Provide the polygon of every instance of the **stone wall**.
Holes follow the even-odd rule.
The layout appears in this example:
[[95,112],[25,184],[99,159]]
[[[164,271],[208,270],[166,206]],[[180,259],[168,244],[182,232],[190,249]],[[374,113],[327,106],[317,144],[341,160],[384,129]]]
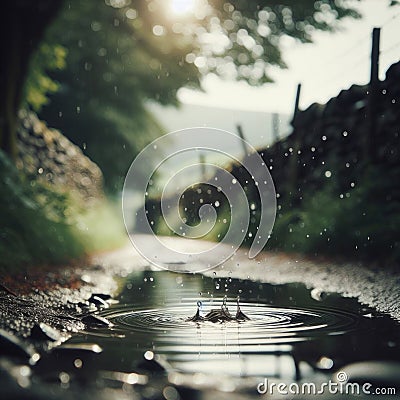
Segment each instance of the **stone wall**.
[[[269,166],[280,196],[294,202],[301,201],[303,193],[318,190],[322,185],[335,183],[343,194],[354,188],[367,168],[378,166],[380,171],[385,171],[400,179],[399,173],[400,161],[399,155],[400,115],[400,62],[388,68],[385,80],[379,83],[379,90],[372,117],[376,119],[376,127],[373,151],[374,160],[368,152],[368,144],[370,140],[370,119],[368,105],[370,98],[368,86],[360,86],[354,85],[347,90],[342,90],[338,95],[323,105],[315,103],[305,110],[298,113],[293,123],[293,131],[287,138],[260,152]],[[398,189],[394,186],[393,193],[386,194],[390,196],[396,195],[400,199]]]
[[93,200],[103,196],[103,182],[102,173],[98,166],[82,153],[81,149],[71,142],[57,130],[50,128],[32,112],[22,110],[19,115],[20,121],[20,126],[17,133],[18,143],[18,150],[17,167],[29,175],[35,177],[41,181],[54,185],[59,189],[70,193],[85,201]]

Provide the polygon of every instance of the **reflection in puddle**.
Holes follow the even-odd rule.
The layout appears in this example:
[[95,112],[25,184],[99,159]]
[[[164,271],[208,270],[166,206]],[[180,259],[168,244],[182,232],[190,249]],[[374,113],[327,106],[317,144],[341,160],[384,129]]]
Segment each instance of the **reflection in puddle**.
[[[164,359],[172,372],[209,376],[217,374],[240,377],[265,376],[286,379],[298,379],[303,376],[337,369],[344,365],[355,361],[377,359],[399,359],[398,349],[388,344],[398,341],[397,324],[388,317],[376,314],[373,310],[366,309],[356,301],[331,294],[324,295],[322,300],[316,300],[302,284],[272,285],[232,279],[209,278],[196,275],[181,275],[164,271],[133,274],[122,283],[124,288],[118,298],[120,302],[101,312],[101,316],[106,318],[113,324],[111,328],[96,328],[87,333],[88,340],[93,340],[93,334],[104,350],[98,369],[121,371],[131,371],[143,357],[144,352],[150,350]],[[240,310],[250,320],[191,321],[198,302],[201,315],[206,316],[213,310],[229,309],[234,316],[240,294]],[[372,312],[373,318],[363,317]],[[228,299],[224,306],[224,296]]]

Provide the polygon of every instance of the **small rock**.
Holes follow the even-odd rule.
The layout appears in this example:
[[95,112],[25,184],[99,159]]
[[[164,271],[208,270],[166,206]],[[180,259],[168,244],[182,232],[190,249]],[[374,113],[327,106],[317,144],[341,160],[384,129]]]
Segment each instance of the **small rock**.
[[60,341],[62,338],[60,332],[53,328],[51,326],[44,323],[39,323],[41,324],[35,324],[31,330],[30,338],[34,340],[45,341]]
[[105,318],[97,315],[91,314],[85,316],[80,320],[84,323],[89,326],[104,327],[108,327],[112,326],[112,323]]
[[317,301],[322,301],[326,298],[326,294],[322,289],[318,288],[315,288],[311,290],[310,294],[313,299]]
[[102,298],[96,295],[92,295],[90,299],[89,300],[90,303],[94,304],[99,307],[109,308],[109,304]]
[[27,359],[38,358],[37,353],[34,347],[29,344],[24,342],[13,334],[6,331],[0,328],[0,354],[5,355],[13,356],[19,358],[29,358]]
[[105,301],[111,299],[111,295],[107,294],[97,293],[93,293],[89,299],[88,301],[92,301],[92,299],[97,298],[99,298]]

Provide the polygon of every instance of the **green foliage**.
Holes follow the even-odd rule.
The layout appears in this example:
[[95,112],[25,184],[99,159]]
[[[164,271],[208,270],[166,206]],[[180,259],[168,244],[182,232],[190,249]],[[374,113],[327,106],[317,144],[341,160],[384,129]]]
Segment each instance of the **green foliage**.
[[378,169],[370,169],[360,181],[357,186],[341,198],[334,185],[327,185],[315,193],[306,195],[301,207],[287,210],[283,207],[277,218],[269,246],[276,247],[289,251],[311,253],[330,254],[340,257],[354,257],[368,259],[382,259],[384,263],[400,262],[400,249],[398,239],[400,235],[400,204],[390,198],[389,194],[393,191],[392,182],[389,175]]
[[127,237],[123,221],[122,211],[119,201],[114,201],[110,199],[104,199],[89,207],[80,207],[76,204],[71,207],[70,213],[73,213],[70,218],[74,226],[74,233],[85,250],[85,252],[90,254],[100,251],[112,250],[125,244]]
[[0,269],[16,269],[25,265],[40,264],[58,264],[65,263],[72,259],[80,258],[95,251],[111,249],[121,245],[126,238],[122,224],[120,213],[113,204],[104,200],[87,209],[69,197],[41,184],[34,179],[30,180],[21,176],[5,155],[0,151],[0,262]]
[[340,21],[345,18],[361,18],[351,2],[328,0],[317,1],[309,0],[263,0],[255,1],[233,0],[229,2],[223,2],[219,0],[208,1],[212,7],[201,22],[196,22],[193,31],[194,42],[202,43],[201,37],[205,30],[226,46],[214,46],[208,43],[205,48],[201,45],[194,49],[194,54],[207,57],[207,62],[200,68],[203,73],[211,72],[221,75],[247,81],[253,86],[272,81],[269,70],[270,66],[286,67],[282,53],[282,37],[288,37],[303,43],[311,43],[313,32],[320,31],[332,32],[338,29]]
[[66,221],[67,200],[65,196],[49,190],[35,181],[29,181],[21,178],[15,168],[4,154],[0,151],[0,232],[1,236],[0,247],[0,252],[2,256],[0,260],[0,268],[16,268],[25,264],[42,263],[60,263],[72,258],[81,256],[84,252],[82,245],[76,240],[71,227]]
[[145,145],[164,131],[146,109],[146,101],[151,100],[166,104],[177,104],[176,93],[180,87],[187,84],[198,85],[198,72],[195,66],[183,62],[183,58],[188,51],[187,46],[177,37],[156,37],[151,30],[157,21],[149,21],[146,13],[141,13],[133,19],[127,17],[127,8],[116,8],[94,0],[67,4],[45,39],[50,43],[58,43],[68,50],[67,67],[63,70],[54,72],[51,77],[60,83],[60,90],[51,97],[51,103],[43,109],[40,115],[49,125],[59,129],[99,165],[104,174],[106,187],[111,192],[120,189],[123,178],[132,160]]
[[32,58],[30,72],[25,84],[24,91],[25,91],[24,98],[25,102],[35,111],[40,111],[44,105],[48,104],[49,100],[48,95],[56,92],[59,88],[59,84],[48,76],[48,72],[56,70],[62,70],[65,66],[66,52],[65,48],[59,45],[50,45],[44,42],[35,53]]
[[60,45],[68,51],[66,69],[51,73],[53,81],[60,82],[60,90],[51,96],[51,101],[41,113],[41,117],[54,127],[61,129],[64,134],[83,149],[103,170],[107,189],[113,191],[118,190],[129,164],[143,146],[162,133],[162,129],[146,111],[145,104],[149,100],[165,104],[177,104],[176,94],[179,87],[191,85],[198,88],[201,74],[210,72],[245,80],[256,85],[271,81],[267,69],[269,65],[285,66],[281,53],[281,38],[286,35],[303,42],[310,42],[314,30],[334,31],[340,20],[347,17],[359,18],[359,14],[347,2],[306,0],[294,2],[285,0],[250,2],[240,0],[224,3],[218,0],[210,1],[209,7],[198,1],[195,13],[180,16],[172,13],[169,2],[159,0],[149,1],[106,1],[88,0],[84,2],[68,2],[46,36],[46,43]]

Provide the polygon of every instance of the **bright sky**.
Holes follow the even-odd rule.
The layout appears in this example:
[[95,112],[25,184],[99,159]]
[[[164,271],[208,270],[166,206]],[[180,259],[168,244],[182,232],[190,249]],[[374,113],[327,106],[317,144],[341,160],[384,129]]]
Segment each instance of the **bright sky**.
[[313,102],[326,102],[343,88],[347,88],[354,83],[361,84],[367,83],[369,79],[369,64],[371,35],[373,27],[381,27],[381,39],[380,78],[384,78],[385,72],[390,65],[400,59],[400,6],[388,7],[389,0],[362,0],[357,7],[364,17],[360,20],[347,20],[342,22],[342,31],[334,34],[324,33],[315,34],[315,43],[307,45],[289,42],[283,51],[284,58],[289,68],[285,70],[274,70],[272,75],[276,83],[256,88],[250,86],[243,82],[232,82],[222,81],[214,75],[210,75],[203,80],[204,93],[198,92],[184,88],[179,91],[179,99],[184,103],[230,108],[273,112],[292,113],[297,83],[302,83],[302,88],[300,108],[305,108]]

